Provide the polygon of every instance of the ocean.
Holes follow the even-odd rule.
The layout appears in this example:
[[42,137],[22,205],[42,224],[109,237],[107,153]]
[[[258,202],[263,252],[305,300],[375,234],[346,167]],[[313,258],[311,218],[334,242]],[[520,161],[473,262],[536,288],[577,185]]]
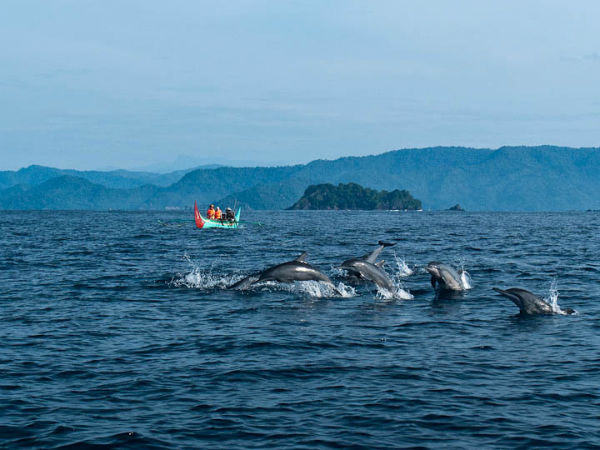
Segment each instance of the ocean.
[[[0,448],[141,449],[233,449],[550,448],[571,449],[600,448],[600,213],[307,212],[303,211],[243,212],[241,218],[252,222],[237,230],[197,230],[193,223],[175,222],[163,227],[158,221],[192,218],[192,212],[1,211],[0,218]],[[320,283],[306,282],[286,285],[270,282],[239,293],[225,288],[253,272],[297,257],[308,250],[308,261],[330,276],[343,295]],[[397,243],[380,254],[399,291],[391,296],[369,284],[351,284],[337,266],[343,261],[372,251],[380,240]],[[574,315],[521,316],[516,306],[491,289],[521,287],[578,312]],[[467,271],[473,289],[453,294],[434,290],[423,267],[434,259]]]

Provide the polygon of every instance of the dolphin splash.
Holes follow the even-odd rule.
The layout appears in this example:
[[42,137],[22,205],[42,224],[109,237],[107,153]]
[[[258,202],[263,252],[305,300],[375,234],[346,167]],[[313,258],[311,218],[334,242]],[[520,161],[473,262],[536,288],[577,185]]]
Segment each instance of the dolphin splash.
[[330,278],[316,268],[305,261],[308,253],[304,252],[297,258],[291,261],[276,265],[261,272],[252,274],[246,277],[234,284],[227,289],[242,290],[248,289],[258,283],[270,281],[276,281],[284,283],[291,283],[295,281],[319,281],[332,286],[337,295],[342,295],[340,291],[334,286]]
[[505,290],[497,288],[492,289],[505,297],[509,298],[519,309],[521,314],[572,314],[576,312],[572,309],[568,308],[562,311],[559,307],[557,312],[548,302],[534,294],[524,289],[516,288],[512,288]]
[[471,288],[463,282],[462,270],[457,271],[452,267],[446,264],[435,261],[429,263],[425,268],[426,271],[431,274],[431,283],[432,287],[436,288],[436,284],[441,289],[445,289],[457,291],[462,291]]
[[390,278],[383,268],[384,261],[375,262],[384,248],[396,244],[386,243],[379,240],[379,247],[367,254],[363,256],[345,261],[341,264],[340,268],[344,269],[350,275],[362,280],[366,280],[372,282],[378,286],[391,292],[395,291],[395,286]]

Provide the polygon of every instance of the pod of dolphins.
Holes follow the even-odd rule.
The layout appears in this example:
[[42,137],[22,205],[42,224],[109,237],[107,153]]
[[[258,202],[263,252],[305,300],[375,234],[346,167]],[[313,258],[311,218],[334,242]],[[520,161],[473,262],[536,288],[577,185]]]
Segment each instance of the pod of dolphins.
[[[291,283],[297,281],[318,281],[327,284],[339,295],[341,294],[329,277],[306,261],[308,252],[304,252],[296,259],[273,266],[263,271],[254,273],[231,285],[227,289],[240,290],[250,289],[254,285],[261,282],[274,281],[285,283]],[[344,269],[350,278],[373,283],[380,288],[392,292],[396,289],[393,282],[383,268],[384,260],[377,261],[378,257],[385,248],[396,244],[379,241],[379,246],[368,254],[344,261],[338,268]],[[544,299],[524,289],[512,288],[504,290],[497,288],[492,289],[512,301],[519,309],[521,314],[552,314],[557,313]],[[434,289],[461,291],[469,288],[465,283],[462,276],[462,269],[457,271],[449,265],[435,261],[430,263],[424,268],[431,276],[431,284]],[[572,314],[576,311],[570,308],[561,311],[567,314]]]

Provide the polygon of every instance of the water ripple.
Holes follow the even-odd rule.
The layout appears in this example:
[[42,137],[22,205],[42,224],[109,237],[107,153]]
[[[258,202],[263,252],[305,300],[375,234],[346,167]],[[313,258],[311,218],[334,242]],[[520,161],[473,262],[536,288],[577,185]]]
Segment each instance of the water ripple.
[[[317,214],[290,212],[248,213],[247,220],[267,222],[263,228],[248,227],[229,233],[197,231],[192,225],[172,229],[156,226],[157,219],[188,218],[185,212],[151,213],[55,212],[0,212],[0,279],[3,288],[0,298],[0,447],[10,448],[121,448],[130,449],[213,448],[386,449],[395,448],[600,448],[597,432],[600,376],[599,308],[600,290],[600,215],[580,213],[483,214],[325,212]],[[339,297],[317,283],[286,286],[272,283],[248,292],[229,291],[225,287],[248,274],[295,257],[306,249],[310,262],[328,274],[347,295]],[[370,284],[349,285],[336,268],[342,260],[368,253],[381,238],[397,243],[393,250],[385,249],[386,269],[398,287],[413,296],[385,298]],[[522,317],[511,302],[495,294],[490,288],[523,287],[580,312],[578,316]],[[422,267],[435,259],[469,270],[474,289],[456,294],[434,292]]]

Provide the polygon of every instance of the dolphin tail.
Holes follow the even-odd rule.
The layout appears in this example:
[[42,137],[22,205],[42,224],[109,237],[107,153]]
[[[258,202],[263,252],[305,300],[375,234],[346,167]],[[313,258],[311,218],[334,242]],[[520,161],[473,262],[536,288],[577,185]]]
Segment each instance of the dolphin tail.
[[396,245],[396,243],[392,243],[381,241],[379,241],[378,244],[384,247],[387,247]]

